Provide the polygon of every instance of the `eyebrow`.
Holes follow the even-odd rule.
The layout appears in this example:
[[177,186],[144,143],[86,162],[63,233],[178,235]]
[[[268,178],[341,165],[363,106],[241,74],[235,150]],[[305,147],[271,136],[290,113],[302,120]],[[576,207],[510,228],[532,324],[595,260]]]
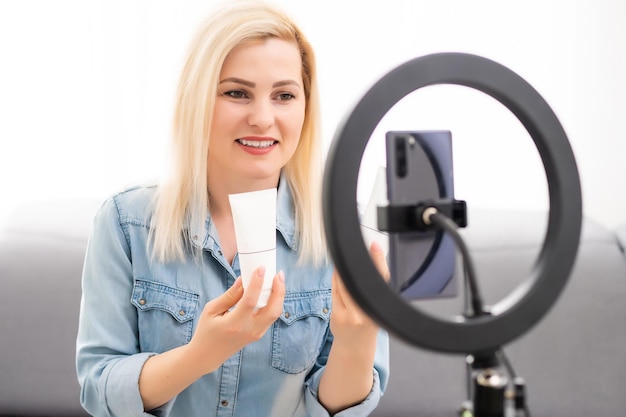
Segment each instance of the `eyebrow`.
[[[220,84],[228,82],[232,82],[241,84],[251,88],[255,87],[256,85],[255,83],[250,81],[235,77],[231,77],[220,80]],[[280,87],[288,85],[294,85],[300,88],[300,84],[296,81],[291,79],[286,79],[288,80],[283,80],[275,82],[272,86],[273,88]]]

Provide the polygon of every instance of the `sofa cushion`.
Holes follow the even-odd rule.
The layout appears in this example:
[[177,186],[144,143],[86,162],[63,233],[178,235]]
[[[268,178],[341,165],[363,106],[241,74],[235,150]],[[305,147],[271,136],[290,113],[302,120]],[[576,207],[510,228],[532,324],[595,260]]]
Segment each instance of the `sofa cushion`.
[[99,203],[92,201],[58,202],[35,204],[22,207],[7,219],[0,233],[0,314],[2,318],[0,328],[0,415],[35,416],[86,416],[79,403],[79,389],[75,369],[75,346],[81,290],[80,283],[84,253],[93,215]]

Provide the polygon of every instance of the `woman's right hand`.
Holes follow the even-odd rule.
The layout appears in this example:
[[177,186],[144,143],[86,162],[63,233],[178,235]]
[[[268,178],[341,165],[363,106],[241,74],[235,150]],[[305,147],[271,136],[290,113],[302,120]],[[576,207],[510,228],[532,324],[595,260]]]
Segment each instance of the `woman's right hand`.
[[257,300],[261,292],[265,271],[265,267],[259,267],[252,276],[248,287],[244,293],[241,277],[238,277],[234,284],[222,295],[206,304],[201,314],[194,334],[188,346],[189,353],[195,356],[198,364],[203,369],[205,374],[215,370],[230,357],[246,345],[260,339],[274,322],[282,314],[285,291],[284,275],[282,271],[274,276],[271,294],[265,307],[256,309]]

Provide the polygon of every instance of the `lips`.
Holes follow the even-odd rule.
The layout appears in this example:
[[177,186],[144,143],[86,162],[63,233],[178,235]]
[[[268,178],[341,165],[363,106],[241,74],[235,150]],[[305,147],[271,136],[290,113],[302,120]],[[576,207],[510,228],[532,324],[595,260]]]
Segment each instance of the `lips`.
[[271,152],[279,142],[270,137],[246,137],[244,138],[240,138],[235,141],[238,143],[244,151],[252,155],[260,156]]
[[268,148],[274,145],[277,141],[269,139],[265,140],[257,140],[245,139],[241,138],[243,139],[237,139],[236,141],[240,144],[246,147],[250,147],[258,149],[263,149]]

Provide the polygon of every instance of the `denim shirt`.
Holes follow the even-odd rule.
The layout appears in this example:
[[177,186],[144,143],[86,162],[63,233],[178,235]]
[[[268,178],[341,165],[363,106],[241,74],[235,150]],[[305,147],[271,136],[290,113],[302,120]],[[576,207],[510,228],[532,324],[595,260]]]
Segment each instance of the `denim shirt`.
[[[202,377],[162,407],[145,413],[138,387],[138,380],[143,365],[150,356],[184,345],[190,341],[204,304],[226,292],[240,273],[238,257],[230,265],[222,254],[216,230],[209,216],[203,232],[191,234],[192,244],[203,250],[200,260],[191,253],[187,260],[164,263],[152,260],[146,248],[156,187],[136,187],[117,194],[104,202],[96,215],[86,254],[82,281],[83,289],[77,343],[77,369],[83,407],[94,416],[129,417],[150,415],[184,417],[207,416],[274,417],[328,417],[328,413],[317,399],[318,388],[333,339],[330,330],[332,265],[317,267],[311,265],[299,266],[292,199],[286,180],[281,182],[277,198],[277,270],[284,270],[286,290],[283,313],[261,339],[246,346],[227,360],[215,371]],[[376,407],[388,381],[388,335],[381,329],[378,336],[372,390],[364,401],[335,415],[339,417],[366,416]]]

